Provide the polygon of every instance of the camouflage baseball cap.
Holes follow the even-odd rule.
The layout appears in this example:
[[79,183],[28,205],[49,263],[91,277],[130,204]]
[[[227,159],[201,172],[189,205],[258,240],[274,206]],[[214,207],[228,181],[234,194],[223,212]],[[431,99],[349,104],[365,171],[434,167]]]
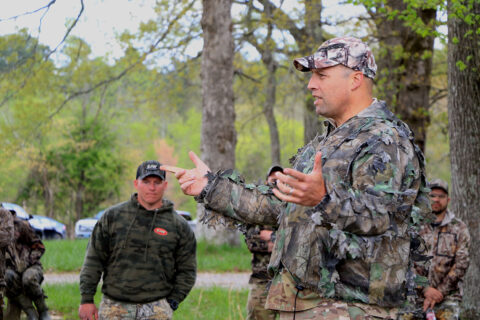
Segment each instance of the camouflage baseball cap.
[[359,39],[352,37],[341,37],[325,41],[317,50],[313,55],[295,59],[293,63],[296,69],[303,72],[307,72],[313,69],[321,69],[341,64],[354,70],[362,71],[364,75],[372,79],[375,77],[377,68],[374,57],[369,47]]
[[446,181],[439,179],[435,179],[429,182],[428,186],[431,189],[438,188],[444,190],[448,195],[448,184]]
[[137,169],[136,178],[138,180],[142,180],[148,176],[157,176],[161,178],[163,180],[165,180],[166,174],[167,173],[163,170],[159,170],[161,165],[158,161],[154,160],[148,160],[139,165]]

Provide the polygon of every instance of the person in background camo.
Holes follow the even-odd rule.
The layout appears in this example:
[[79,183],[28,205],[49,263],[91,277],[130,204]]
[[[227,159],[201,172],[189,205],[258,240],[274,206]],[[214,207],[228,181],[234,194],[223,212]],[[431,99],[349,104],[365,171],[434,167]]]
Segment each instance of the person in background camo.
[[[265,308],[266,299],[268,290],[268,284],[270,280],[267,269],[273,247],[275,235],[275,231],[269,226],[250,225],[245,234],[245,240],[248,248],[252,255],[252,273],[249,280],[250,289],[247,301],[247,320],[272,320],[276,319],[277,312]],[[266,184],[275,185],[276,181],[274,173],[283,169],[278,166],[273,166],[268,170]]]
[[[6,316],[7,319],[20,319],[20,313],[22,309],[25,312],[28,320],[51,320],[45,300],[47,298],[41,286],[43,279],[43,269],[40,260],[45,251],[45,247],[40,238],[35,232],[28,222],[21,219],[16,216],[16,212],[12,210],[11,212],[14,216],[14,242],[7,248],[6,255],[6,277],[7,289],[6,294],[9,300],[9,305]],[[21,310],[15,308],[14,306],[18,306]]]
[[11,244],[14,238],[14,232],[13,217],[9,210],[3,208],[0,203],[0,319],[3,319],[3,313],[4,299],[6,287],[5,275],[6,269],[6,251],[7,247]]
[[273,245],[272,239],[273,229],[268,226],[257,226],[251,225],[245,234],[245,240],[248,248],[252,255],[252,273],[249,280],[250,289],[247,301],[247,320],[272,320],[276,319],[276,311],[265,309],[266,298],[268,290],[267,286],[270,280],[268,275],[267,268],[270,258]]
[[[116,205],[107,209],[93,230],[80,276],[81,304],[79,308],[79,317],[83,320],[103,319],[107,320],[128,319],[171,319],[173,312],[184,299],[193,287],[196,277],[196,242],[194,234],[186,220],[175,212],[172,202],[162,198],[167,187],[166,172],[159,169],[160,165],[158,161],[151,160],[142,163],[138,168],[134,185],[138,193],[133,194],[130,200]],[[102,293],[103,297],[98,312],[93,299],[102,273],[103,277]]]
[[430,195],[432,211],[436,216],[435,222],[423,225],[420,234],[425,241],[430,255],[433,257],[428,271],[420,267],[416,269],[421,274],[428,277],[430,283],[428,287],[423,290],[423,310],[431,309],[435,312],[437,320],[458,320],[463,292],[463,278],[468,268],[469,260],[470,235],[467,227],[452,211],[448,210],[448,206],[450,199],[448,196],[448,183],[440,179],[435,179],[430,182],[429,186],[431,190]]
[[266,308],[280,311],[280,319],[396,319],[401,306],[408,306],[406,294],[415,291],[415,283],[410,243],[420,222],[431,213],[426,185],[423,154],[415,144],[411,130],[388,110],[385,103],[372,97],[373,80],[377,70],[372,51],[360,40],[349,36],[328,40],[311,56],[294,60],[294,65],[298,70],[312,73],[308,86],[312,93],[317,114],[327,118],[324,134],[316,137],[299,151],[291,161],[292,168],[283,168],[283,173],[277,172],[277,188],[241,183],[238,173],[221,171],[214,173],[191,151],[190,156],[196,168],[177,171],[176,176],[184,193],[193,197],[206,208],[202,220],[209,224],[236,222],[273,226],[278,229],[268,271],[274,277],[268,293]]

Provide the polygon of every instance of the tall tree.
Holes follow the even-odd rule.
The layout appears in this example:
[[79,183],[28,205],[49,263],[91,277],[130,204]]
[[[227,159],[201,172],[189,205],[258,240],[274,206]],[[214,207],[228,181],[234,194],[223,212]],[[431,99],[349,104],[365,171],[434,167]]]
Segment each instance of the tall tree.
[[[298,50],[295,54],[299,56],[311,55],[321,43],[326,40],[322,28],[322,0],[303,0],[304,6],[300,16],[300,20],[290,17],[281,7],[277,7],[272,1],[266,0],[259,0],[264,6],[268,5],[274,8],[274,21],[279,29],[288,31],[295,40]],[[318,116],[315,111],[314,100],[305,86],[304,115],[304,142],[307,143],[317,135],[322,127]],[[307,81],[306,77],[302,77],[302,81]]]
[[480,241],[476,235],[480,233],[479,211],[480,203],[480,168],[478,164],[480,157],[480,34],[480,2],[476,0],[450,0],[448,4],[449,17],[448,22],[448,85],[449,91],[448,102],[450,149],[450,155],[452,174],[451,206],[455,214],[459,215],[468,226],[472,237],[472,243],[470,249],[470,266],[465,278],[464,311],[463,319],[480,319],[480,285]]
[[256,23],[254,26],[251,16],[253,9],[253,0],[248,4],[249,8],[246,21],[248,26],[246,38],[249,43],[254,46],[261,55],[261,59],[267,71],[266,80],[267,82],[265,86],[264,93],[263,113],[268,124],[270,136],[270,151],[272,164],[281,164],[281,156],[280,141],[277,122],[275,118],[274,111],[276,100],[276,91],[277,85],[276,72],[279,65],[275,58],[275,52],[277,49],[277,45],[273,37],[274,26],[273,11],[273,7],[269,1],[265,2],[261,20],[264,20],[266,24],[266,35],[263,41],[259,41],[253,31],[259,27]]
[[430,106],[429,100],[431,83],[430,79],[432,70],[434,35],[437,7],[435,2],[415,2],[403,0],[375,1],[367,1],[366,9],[376,25],[376,37],[379,42],[380,51],[377,56],[378,72],[376,81],[379,98],[385,100],[394,110],[397,115],[410,126],[414,133],[416,142],[422,150],[425,150],[426,131],[429,121],[428,111]]
[[[235,126],[235,118],[233,84],[233,71],[234,45],[232,31],[231,8],[232,0],[203,0],[203,11],[201,23],[203,31],[203,38],[202,69],[201,73],[202,81],[202,116],[201,147],[202,157],[206,164],[214,171],[223,168],[235,168],[235,152],[237,137]],[[221,243],[239,244],[239,238],[236,233],[223,229],[223,233],[217,229],[212,239],[212,232],[205,232],[205,236]]]

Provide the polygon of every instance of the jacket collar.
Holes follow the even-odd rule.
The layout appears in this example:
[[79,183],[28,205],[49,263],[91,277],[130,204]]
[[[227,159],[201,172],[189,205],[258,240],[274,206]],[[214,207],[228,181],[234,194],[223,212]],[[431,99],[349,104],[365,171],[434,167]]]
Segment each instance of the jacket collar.
[[148,210],[141,205],[138,201],[138,193],[134,193],[133,195],[132,193],[131,200],[132,204],[136,207],[147,212],[160,212],[171,211],[173,208],[173,202],[172,202],[167,199],[162,199],[162,206],[159,208],[152,210]]

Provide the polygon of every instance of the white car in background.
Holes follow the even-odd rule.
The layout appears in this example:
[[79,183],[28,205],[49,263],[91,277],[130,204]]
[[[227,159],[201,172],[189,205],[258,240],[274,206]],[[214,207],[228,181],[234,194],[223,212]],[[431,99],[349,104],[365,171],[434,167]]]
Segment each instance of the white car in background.
[[[75,223],[75,238],[88,238],[90,237],[95,225],[100,218],[103,214],[105,210],[100,210],[95,216],[91,218],[87,218],[79,220]],[[195,233],[196,224],[196,220],[197,219],[193,220],[190,213],[186,211],[176,210],[177,213],[187,220],[188,224]]]
[[100,218],[103,214],[105,210],[100,210],[95,216],[91,218],[87,218],[78,220],[75,224],[75,238],[89,238],[93,230],[95,225]]

